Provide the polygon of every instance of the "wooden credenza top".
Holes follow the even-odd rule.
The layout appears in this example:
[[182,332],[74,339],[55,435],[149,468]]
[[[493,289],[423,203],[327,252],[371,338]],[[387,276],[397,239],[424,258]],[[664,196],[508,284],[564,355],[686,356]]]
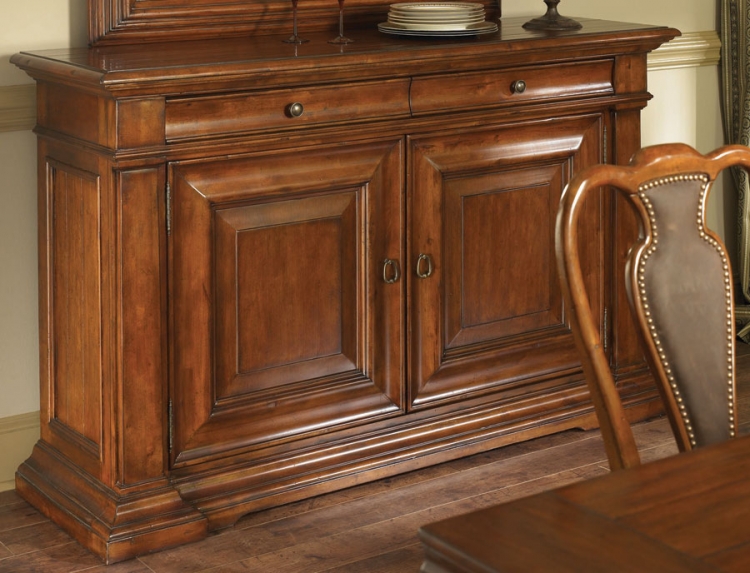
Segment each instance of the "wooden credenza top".
[[[621,106],[646,101],[646,53],[679,34],[677,29],[584,19],[582,31],[551,34],[524,30],[524,18],[501,20],[499,33],[467,38],[401,38],[383,34],[374,29],[355,29],[350,32],[356,42],[342,47],[327,43],[331,34],[310,34],[308,44],[292,45],[282,42],[286,35],[55,50],[15,54],[11,60],[39,82],[38,129],[58,133],[111,150],[155,150],[185,142],[253,134],[267,134],[277,141],[277,135],[345,125],[378,125],[381,134],[388,121],[401,133],[409,120],[409,129],[418,129],[448,112],[475,113],[481,123],[484,111],[506,109],[510,114],[526,105],[548,116],[554,104],[586,105],[599,97]],[[289,105],[302,104],[305,113],[292,117]],[[525,90],[513,90],[515,80],[525,81]]]
[[282,43],[283,36],[262,36],[153,44],[124,45],[96,48],[74,48],[20,53],[13,56],[11,61],[37,79],[48,79],[123,95],[178,94],[188,91],[205,93],[341,81],[364,78],[411,77],[447,71],[465,71],[563,61],[650,51],[680,33],[675,29],[580,18],[584,29],[575,32],[549,33],[527,31],[521,27],[526,18],[507,18],[500,21],[498,33],[466,38],[404,38],[383,34],[372,28],[350,30],[355,42],[344,47],[329,44],[330,33],[312,33],[307,35],[311,42],[300,45]]

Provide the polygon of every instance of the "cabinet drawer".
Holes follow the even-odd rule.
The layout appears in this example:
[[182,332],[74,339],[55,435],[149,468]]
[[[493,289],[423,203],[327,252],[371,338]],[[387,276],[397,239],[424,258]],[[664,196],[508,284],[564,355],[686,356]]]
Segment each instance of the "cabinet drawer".
[[[414,79],[411,89],[411,102],[413,115],[427,114],[456,109],[468,109],[494,106],[502,104],[610,94],[614,93],[612,59],[592,62],[522,68],[492,72],[434,76]],[[522,82],[524,87],[516,87]]]
[[168,141],[194,137],[272,129],[296,129],[302,126],[341,122],[355,122],[360,120],[400,116],[409,117],[409,79],[369,82],[345,85],[298,88],[230,95],[210,96],[169,99],[166,104],[166,136]]

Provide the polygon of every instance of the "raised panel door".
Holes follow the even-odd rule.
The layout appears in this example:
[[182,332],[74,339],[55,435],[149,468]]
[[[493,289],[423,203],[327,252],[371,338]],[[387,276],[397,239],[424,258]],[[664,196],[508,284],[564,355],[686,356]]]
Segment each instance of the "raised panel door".
[[[408,197],[411,227],[408,250],[411,286],[410,386],[410,406],[416,408],[453,399],[507,391],[509,396],[523,391],[529,383],[542,392],[545,381],[555,376],[562,385],[580,366],[566,321],[555,265],[553,231],[560,195],[571,175],[581,167],[601,161],[604,117],[596,114],[563,119],[493,127],[410,139],[409,156],[412,167]],[[585,261],[595,309],[602,307],[603,275],[602,206],[598,198],[587,205],[585,219]]]
[[176,463],[238,450],[271,445],[403,412],[403,281],[391,282],[402,255],[402,142],[393,140],[336,148],[314,148],[291,153],[255,156],[224,161],[177,164],[172,169],[171,275],[173,342],[173,453]]

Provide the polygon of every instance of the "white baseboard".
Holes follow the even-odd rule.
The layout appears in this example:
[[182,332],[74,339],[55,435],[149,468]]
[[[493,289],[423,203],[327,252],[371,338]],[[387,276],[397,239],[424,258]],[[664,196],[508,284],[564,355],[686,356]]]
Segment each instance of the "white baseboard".
[[0,492],[15,488],[15,470],[31,453],[33,447],[40,435],[40,415],[38,411],[4,418],[0,418],[0,461]]
[[[717,64],[719,60],[720,40],[716,31],[688,32],[657,49],[648,56],[648,71],[684,67],[693,67]],[[35,126],[36,117],[35,84],[24,84],[22,85],[0,86],[0,132],[31,130]]]

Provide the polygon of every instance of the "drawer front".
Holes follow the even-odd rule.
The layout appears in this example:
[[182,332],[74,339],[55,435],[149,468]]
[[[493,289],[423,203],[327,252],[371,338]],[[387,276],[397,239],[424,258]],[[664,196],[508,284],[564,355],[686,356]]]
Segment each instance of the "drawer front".
[[179,98],[168,100],[166,106],[166,136],[168,141],[221,134],[270,130],[296,129],[305,126],[383,118],[409,117],[409,78],[383,82],[367,82],[345,85],[288,89],[232,95]]
[[543,66],[502,71],[452,75],[444,75],[414,79],[411,90],[411,103],[413,116],[454,110],[481,108],[514,103],[613,94],[613,60],[602,60],[593,62],[564,64],[553,66]]

